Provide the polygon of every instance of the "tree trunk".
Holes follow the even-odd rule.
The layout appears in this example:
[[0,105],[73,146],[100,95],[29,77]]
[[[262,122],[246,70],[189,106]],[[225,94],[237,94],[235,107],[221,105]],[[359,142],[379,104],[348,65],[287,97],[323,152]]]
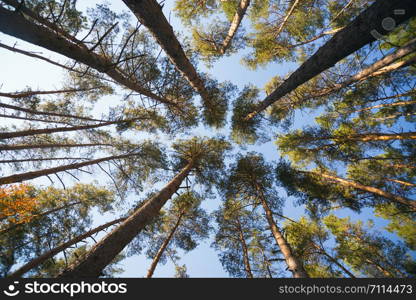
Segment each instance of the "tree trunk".
[[337,259],[328,254],[325,250],[313,242],[314,247],[322,254],[326,257],[337,266],[346,274],[351,278],[356,278],[356,276],[350,272],[347,268],[340,263],[339,263]]
[[276,40],[280,34],[283,30],[288,21],[288,20],[293,13],[298,4],[299,4],[300,0],[295,0],[295,1],[291,7],[288,11],[282,22],[275,35]]
[[[343,29],[337,33],[311,57],[304,63],[286,80],[260,103],[255,110],[246,116],[247,121],[304,83],[308,81],[334,65],[341,60],[351,54],[368,44],[376,40],[377,34],[386,34],[388,33],[382,26],[384,19],[389,17],[394,19],[397,25],[406,21],[416,14],[416,2],[413,0],[378,0],[363,12],[359,16]],[[396,10],[404,11],[404,14],[394,14]]]
[[237,228],[239,232],[239,240],[241,244],[242,248],[243,255],[243,259],[246,275],[247,278],[254,278],[252,273],[249,259],[248,250],[244,236],[240,221],[238,217],[237,218]]
[[0,96],[3,97],[9,98],[16,99],[38,95],[49,95],[65,93],[71,93],[84,92],[98,89],[101,87],[96,87],[94,88],[83,88],[65,89],[61,90],[45,91],[28,91],[24,92],[8,93],[1,93],[0,91]]
[[190,84],[201,96],[204,103],[211,103],[212,101],[203,81],[197,73],[194,67],[188,59],[171,26],[163,13],[160,5],[154,0],[122,0],[138,19],[152,34],[158,43],[178,70],[186,79]]
[[183,181],[188,175],[196,163],[192,159],[160,192],[147,201],[138,209],[129,216],[124,222],[103,238],[100,242],[93,246],[83,259],[68,268],[57,277],[70,278],[93,277],[97,277],[101,275],[102,271],[124,248],[143,229],[145,225],[152,221],[158,214],[160,210],[178,189]]
[[67,160],[85,160],[88,158],[82,157],[60,157],[56,158],[42,158],[24,159],[16,159],[4,160],[0,160],[0,163],[13,163],[32,162],[48,161]]
[[331,94],[344,88],[350,85],[364,80],[368,78],[382,75],[396,70],[402,68],[406,66],[414,60],[412,59],[394,64],[393,63],[402,58],[416,51],[416,39],[414,39],[405,45],[397,50],[393,53],[386,56],[376,62],[343,82],[335,85],[329,88],[324,89],[313,93],[312,95],[307,97],[308,99],[318,97],[322,97]]
[[359,112],[366,111],[379,108],[387,107],[404,106],[414,104],[416,104],[416,100],[413,100],[409,101],[402,101],[391,103],[377,105],[369,107],[364,108],[359,110],[356,110],[352,113],[357,113]]
[[105,58],[81,46],[65,36],[43,26],[38,25],[30,21],[20,14],[0,7],[0,31],[7,34],[65,56],[74,60],[82,63],[102,73],[106,74],[115,81],[124,86],[138,93],[146,96],[159,102],[177,107],[177,104],[159,96],[145,89],[136,82],[125,76],[117,69],[113,62],[109,61]]
[[307,278],[309,277],[305,270],[301,261],[296,257],[294,255],[289,245],[281,232],[275,222],[273,216],[272,212],[269,206],[262,195],[260,198],[269,226],[274,238],[284,257],[287,265],[288,270],[291,271],[294,278]]
[[225,38],[222,43],[221,50],[220,48],[221,54],[225,54],[227,49],[230,47],[232,40],[234,37],[243,19],[250,4],[250,0],[241,0],[232,21],[226,37]]
[[73,115],[56,113],[51,112],[47,112],[23,108],[16,106],[8,104],[0,103],[0,107],[11,109],[24,112],[26,113],[40,115],[53,116],[65,118],[72,118],[89,121],[102,122],[102,120],[85,117]]
[[389,178],[385,178],[385,180],[392,182],[393,182],[403,185],[410,187],[416,187],[416,184],[414,183],[412,183],[405,181],[394,179]]
[[412,209],[416,211],[416,201],[397,195],[385,191],[374,187],[364,185],[354,181],[348,180],[335,176],[323,173],[310,172],[319,176],[335,181],[346,187],[351,187],[357,189],[376,195],[383,197],[397,203],[411,207]]
[[126,158],[133,156],[138,155],[138,153],[132,153],[128,154],[115,156],[111,156],[98,159],[90,160],[85,162],[77,163],[41,170],[23,173],[13,175],[4,177],[0,177],[0,185],[20,182],[48,175],[70,170],[82,168],[83,167],[92,165],[107,161]]
[[36,267],[40,265],[60,252],[77,243],[113,225],[121,222],[125,220],[125,218],[120,218],[107,223],[97,227],[62,244],[48,251],[34,259],[30,261],[8,276],[6,277],[13,278],[18,278],[27,272]]
[[23,145],[25,144],[20,145],[16,144],[8,145],[0,145],[0,151],[11,151],[20,150],[35,149],[56,148],[66,148],[85,147],[106,146],[110,146],[110,147],[114,146],[111,144],[95,143],[91,143],[89,144],[43,144]]
[[398,134],[376,133],[367,133],[350,135],[340,136],[324,136],[320,137],[306,138],[302,139],[302,142],[306,142],[322,140],[334,140],[339,142],[346,141],[357,141],[364,142],[379,141],[402,140],[412,140],[416,139],[416,132],[406,132]]
[[293,45],[291,45],[287,48],[291,49],[311,43],[325,36],[329,35],[333,35],[342,30],[344,28],[342,27],[340,28],[336,28],[331,30],[325,31],[324,31],[318,35],[310,39],[300,43]]
[[152,277],[154,272],[161,257],[166,249],[168,245],[175,233],[181,222],[184,212],[182,212],[179,216],[177,221],[174,226],[171,230],[168,236],[164,241],[158,251],[156,255],[153,259],[152,263],[147,273],[146,278],[150,278]]
[[62,132],[74,131],[92,129],[117,124],[133,120],[119,120],[117,121],[109,121],[97,124],[89,125],[78,126],[66,127],[46,128],[42,129],[37,129],[20,131],[12,132],[6,132],[0,133],[0,139],[6,139],[20,137],[30,136],[42,134],[49,134],[53,133]]

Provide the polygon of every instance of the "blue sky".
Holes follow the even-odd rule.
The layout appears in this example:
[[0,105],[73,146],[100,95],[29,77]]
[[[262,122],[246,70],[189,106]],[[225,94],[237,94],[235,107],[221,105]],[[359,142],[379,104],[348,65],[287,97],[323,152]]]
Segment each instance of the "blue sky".
[[[12,53],[6,50],[0,49],[0,91],[5,92],[17,91],[29,86],[35,89],[56,89],[60,87],[64,79],[63,77],[64,71],[59,68],[40,61],[17,54]],[[281,64],[273,63],[264,68],[253,71],[239,64],[244,52],[240,52],[231,56],[223,58],[214,64],[212,69],[207,69],[202,63],[199,67],[202,71],[210,73],[214,78],[220,81],[229,80],[241,88],[248,84],[254,85],[261,88],[274,76],[278,75],[282,76],[295,69],[296,64]],[[217,253],[210,246],[211,240],[206,240],[197,249],[183,255],[178,264],[186,264],[188,274],[192,277],[228,277],[218,260]],[[144,276],[151,262],[143,256],[134,256],[123,261],[122,266],[126,271],[120,275],[126,277],[139,277]],[[261,145],[248,147],[248,149],[262,153],[268,161],[279,160],[279,154],[273,141]],[[40,52],[45,56],[64,62],[65,58],[19,40],[17,44],[19,48],[28,49],[32,51]],[[166,265],[159,264],[155,272],[155,277],[172,277],[174,273],[174,265],[169,261]],[[119,96],[109,96],[100,101],[93,115],[101,115],[108,107],[108,103],[115,104],[119,101]],[[303,213],[302,209],[292,205],[294,199],[289,198],[284,213],[288,216],[296,219]],[[314,121],[310,114],[298,113],[296,120],[296,126],[311,125]],[[350,216],[354,219],[366,219],[372,215],[369,210],[365,210],[361,216],[353,215],[347,210],[338,211],[339,216]],[[95,213],[94,225],[99,225],[114,218],[111,214],[102,216]],[[175,30],[180,32],[186,30],[172,12],[170,19]],[[78,1],[79,8],[91,7],[96,3],[102,2],[95,0]],[[16,40],[0,33],[0,42],[13,46]],[[116,11],[127,10],[121,1],[113,1],[111,7]],[[215,209],[219,203],[219,199],[203,204],[208,210]],[[174,1],[165,1],[164,14],[168,15]],[[39,179],[35,183],[47,185],[49,181],[45,179]],[[385,225],[386,221],[379,220],[375,223],[378,227]],[[207,135],[216,134],[205,128],[202,133]],[[83,175],[82,180],[89,181],[93,179]],[[108,180],[100,177],[96,179],[101,183]],[[201,134],[202,128],[192,131]],[[0,120],[0,125],[8,121]],[[278,192],[284,195],[283,190]],[[224,131],[228,131],[228,126]]]

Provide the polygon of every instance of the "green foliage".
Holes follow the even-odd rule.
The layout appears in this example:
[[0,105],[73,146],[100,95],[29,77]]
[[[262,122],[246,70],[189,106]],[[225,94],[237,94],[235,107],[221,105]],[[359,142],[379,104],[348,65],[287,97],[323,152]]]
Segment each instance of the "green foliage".
[[260,115],[255,116],[249,120],[245,120],[245,116],[255,108],[259,93],[258,89],[252,86],[246,86],[240,93],[239,97],[234,101],[233,105],[232,128],[231,135],[231,139],[236,143],[240,145],[249,144],[254,144],[259,140],[265,142],[265,136],[262,132],[261,128],[259,128],[262,120]]
[[[33,212],[34,216],[30,222],[16,226],[8,224],[2,224],[1,228],[2,232],[1,236],[0,267],[3,276],[7,275],[13,266],[21,263],[25,263],[45,252],[49,249],[57,246],[64,242],[89,230],[92,223],[92,212],[93,208],[97,209],[101,213],[107,212],[113,209],[114,197],[114,193],[102,187],[90,184],[77,184],[72,187],[65,190],[49,187],[45,189],[37,188],[33,191],[38,203],[37,209]],[[49,260],[40,266],[30,271],[29,276],[41,276],[45,275],[43,269],[48,269],[53,264],[53,260]],[[54,270],[58,270],[60,266],[53,266]]]

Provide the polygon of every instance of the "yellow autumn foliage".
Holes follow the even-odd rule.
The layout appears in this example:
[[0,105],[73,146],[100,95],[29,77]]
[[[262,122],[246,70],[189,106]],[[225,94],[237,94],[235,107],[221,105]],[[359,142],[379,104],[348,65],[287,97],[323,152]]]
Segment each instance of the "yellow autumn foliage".
[[15,184],[0,188],[0,220],[2,221],[7,220],[11,223],[17,224],[20,223],[27,223],[36,215],[33,213],[38,206],[38,202],[36,198],[32,196],[30,192],[32,186],[25,184]]

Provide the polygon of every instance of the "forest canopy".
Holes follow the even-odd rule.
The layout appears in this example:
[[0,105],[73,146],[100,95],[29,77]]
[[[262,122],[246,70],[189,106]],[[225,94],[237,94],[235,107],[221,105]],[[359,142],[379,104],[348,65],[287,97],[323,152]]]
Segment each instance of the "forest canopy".
[[160,277],[309,278],[416,278],[416,2],[412,0],[148,0],[87,1],[67,0],[0,0],[0,60],[4,66],[0,72],[0,276],[10,278]]

